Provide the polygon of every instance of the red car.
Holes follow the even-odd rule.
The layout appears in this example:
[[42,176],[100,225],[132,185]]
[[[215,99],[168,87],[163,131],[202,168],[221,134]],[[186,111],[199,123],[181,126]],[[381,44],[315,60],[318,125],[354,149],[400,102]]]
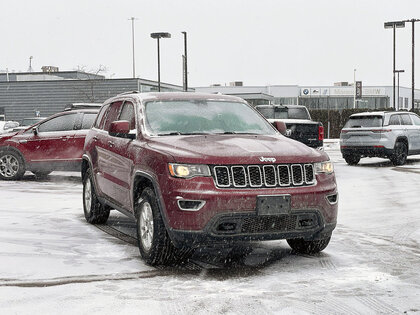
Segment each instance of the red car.
[[191,93],[132,93],[120,95],[105,102],[86,138],[82,166],[84,214],[88,222],[96,224],[106,223],[111,209],[116,209],[133,218],[137,223],[138,246],[145,261],[151,265],[166,263],[190,253],[192,249],[205,245],[222,246],[240,241],[286,239],[294,251],[311,254],[319,252],[327,246],[336,224],[338,195],[333,166],[327,154],[281,135],[264,117],[240,98],[222,95]]
[[84,143],[86,135],[97,115],[98,109],[90,109],[88,110],[72,110],[56,114],[32,126],[28,127],[24,130],[0,136],[0,179],[7,180],[17,180],[22,178],[27,169],[38,176],[44,176],[55,170],[80,170]]

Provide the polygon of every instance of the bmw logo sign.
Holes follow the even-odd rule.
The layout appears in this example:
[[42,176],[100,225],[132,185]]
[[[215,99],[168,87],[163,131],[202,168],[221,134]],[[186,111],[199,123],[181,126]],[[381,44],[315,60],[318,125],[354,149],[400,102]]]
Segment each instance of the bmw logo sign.
[[309,94],[309,90],[307,89],[303,89],[303,93],[304,95],[308,95]]

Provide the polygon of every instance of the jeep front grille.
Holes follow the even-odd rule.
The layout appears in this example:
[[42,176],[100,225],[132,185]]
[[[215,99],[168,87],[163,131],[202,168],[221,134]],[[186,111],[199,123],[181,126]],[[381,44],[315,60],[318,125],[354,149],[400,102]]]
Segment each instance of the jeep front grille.
[[216,186],[220,188],[263,188],[284,187],[307,186],[315,184],[315,177],[313,164],[283,164],[279,165],[254,165],[212,166],[212,173]]

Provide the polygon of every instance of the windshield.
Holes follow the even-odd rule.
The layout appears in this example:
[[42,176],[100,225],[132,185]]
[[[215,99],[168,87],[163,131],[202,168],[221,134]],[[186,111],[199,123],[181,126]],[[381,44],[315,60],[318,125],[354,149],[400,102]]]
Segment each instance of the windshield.
[[350,118],[345,125],[344,128],[351,128],[372,127],[382,127],[382,116],[356,116],[354,117],[350,117]]
[[264,106],[258,106],[256,107],[258,111],[260,111],[263,116],[268,119],[306,119],[304,120],[310,119],[307,109],[303,107],[291,108],[280,106],[266,106],[262,105]]
[[22,122],[22,126],[30,126],[42,120],[44,118],[24,118]]
[[183,101],[156,101],[148,102],[145,107],[145,116],[146,128],[150,134],[155,135],[202,134],[277,134],[271,125],[246,104],[237,102],[215,101],[200,100],[200,101],[187,100]]

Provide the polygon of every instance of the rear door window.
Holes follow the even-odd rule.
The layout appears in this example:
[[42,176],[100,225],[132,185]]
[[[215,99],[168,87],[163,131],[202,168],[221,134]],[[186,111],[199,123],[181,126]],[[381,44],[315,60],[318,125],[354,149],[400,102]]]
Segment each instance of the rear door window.
[[389,124],[390,125],[401,125],[400,120],[400,115],[393,115],[390,117]]
[[73,130],[75,126],[75,123],[77,114],[75,113],[73,114],[69,114],[56,117],[49,120],[45,122],[40,124],[38,127],[38,131],[41,132],[65,131]]
[[382,127],[382,116],[374,116],[370,115],[368,116],[360,116],[350,117],[350,118],[345,125],[344,128],[356,128],[369,127],[367,128],[374,127]]

